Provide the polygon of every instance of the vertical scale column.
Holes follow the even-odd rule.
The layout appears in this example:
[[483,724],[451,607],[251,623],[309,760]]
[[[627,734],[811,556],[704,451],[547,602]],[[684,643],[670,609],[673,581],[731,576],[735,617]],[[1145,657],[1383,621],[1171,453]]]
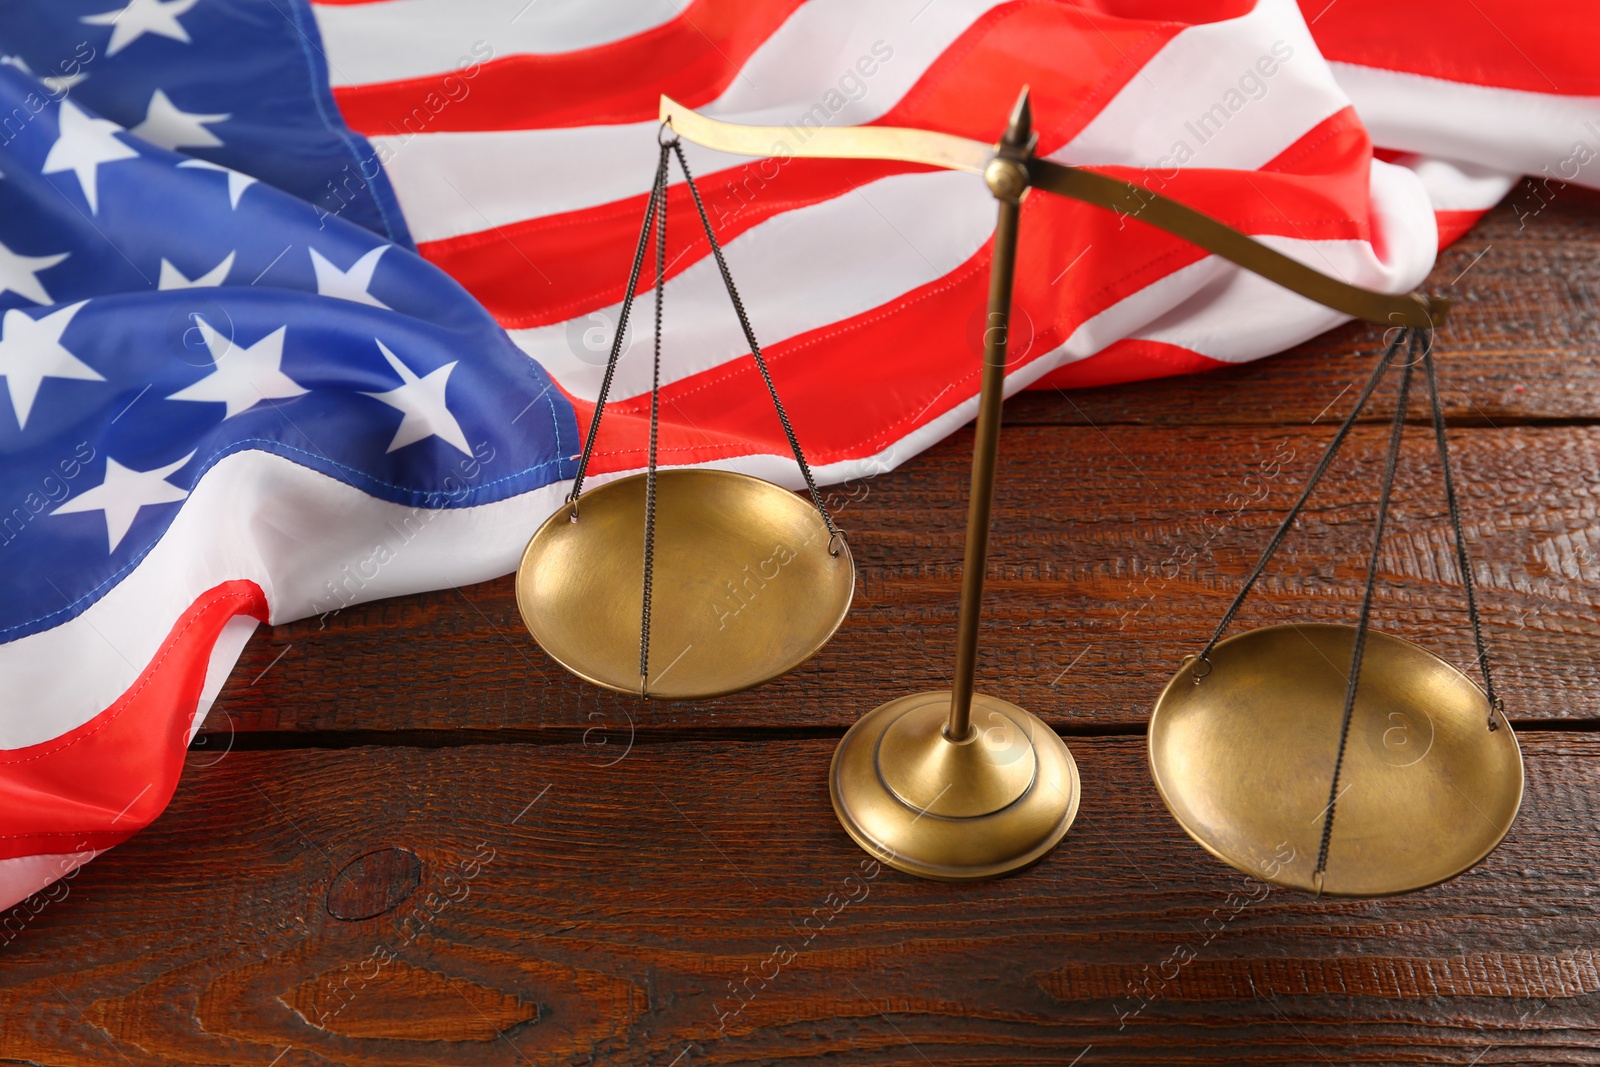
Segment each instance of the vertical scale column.
[[932,879],[965,880],[995,877],[1039,859],[1065,835],[1078,811],[1079,781],[1075,764],[1063,741],[1040,720],[1015,704],[973,692],[1004,393],[1008,332],[1021,203],[1029,184],[1028,166],[1034,144],[1028,91],[1024,89],[983,176],[998,203],[972,472],[952,691],[915,694],[887,702],[861,719],[840,743],[831,768],[830,787],[836,814],[856,842],[900,870]]

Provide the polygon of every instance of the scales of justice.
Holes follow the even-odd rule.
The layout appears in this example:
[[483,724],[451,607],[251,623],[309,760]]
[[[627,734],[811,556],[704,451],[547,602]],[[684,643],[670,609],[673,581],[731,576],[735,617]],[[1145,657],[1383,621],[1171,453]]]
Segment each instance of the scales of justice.
[[[1130,182],[1037,157],[1026,88],[996,145],[920,129],[878,127],[819,128],[791,148],[786,129],[720,123],[662,96],[659,160],[611,352],[571,494],[531,539],[517,575],[518,607],[537,642],[566,669],[602,687],[656,699],[704,699],[760,685],[806,661],[832,637],[848,611],[855,581],[849,546],[829,514],[768,368],[682,151],[680,138],[733,155],[895,160],[981,174],[997,206],[954,664],[950,690],[898,695],[864,715],[841,740],[830,767],[830,793],[839,822],[858,844],[898,870],[951,881],[996,877],[1036,862],[1060,842],[1077,816],[1079,771],[1062,738],[1034,714],[997,696],[974,692],[981,608],[995,482],[1020,203],[1030,190],[1077,199],[1162,229],[1321,304],[1390,330],[1387,347],[1357,401],[1203,651],[1187,657],[1158,700],[1149,727],[1149,767],[1167,807],[1189,835],[1216,857],[1259,878],[1322,895],[1375,896],[1411,891],[1451,878],[1483,859],[1508,831],[1523,794],[1522,756],[1492,685],[1461,528],[1435,374],[1431,341],[1450,303],[1418,293],[1384,295],[1331,278],[1202,213]],[[667,193],[672,158],[676,157],[750,349],[809,491],[807,498],[746,474],[698,468],[656,469]],[[1400,377],[1358,624],[1289,624],[1221,638],[1382,380],[1393,371]],[[1368,628],[1375,576],[1413,374],[1423,368],[1459,567],[1485,687],[1418,645]],[[584,483],[652,234],[655,238],[655,344],[648,469],[584,491]],[[1410,764],[1375,742],[1398,719],[1427,728],[1427,753]],[[732,596],[739,612],[707,610]]]

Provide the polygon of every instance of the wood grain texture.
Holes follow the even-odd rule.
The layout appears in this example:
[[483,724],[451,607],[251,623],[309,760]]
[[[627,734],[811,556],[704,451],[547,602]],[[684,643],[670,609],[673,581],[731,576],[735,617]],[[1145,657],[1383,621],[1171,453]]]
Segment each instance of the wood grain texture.
[[[156,826],[83,870],[7,949],[0,975],[0,1047],[12,1060],[44,1064],[520,1064],[762,1064],[795,1060],[858,1064],[1066,1064],[1088,1046],[1082,1064],[1330,1063],[1600,1063],[1600,980],[1597,973],[1600,737],[1524,732],[1528,796],[1511,836],[1485,863],[1450,884],[1389,901],[1328,902],[1259,884],[1207,857],[1166,815],[1145,771],[1142,738],[1077,738],[1071,743],[1085,780],[1082,813],[1064,845],[1035,868],[1002,881],[957,887],[920,881],[878,866],[846,839],[828,807],[826,739],[641,745],[608,767],[578,744],[232,753],[215,764],[197,755],[178,800]],[[323,906],[330,880],[351,858],[398,845],[423,859],[424,885],[398,912],[342,923]]]

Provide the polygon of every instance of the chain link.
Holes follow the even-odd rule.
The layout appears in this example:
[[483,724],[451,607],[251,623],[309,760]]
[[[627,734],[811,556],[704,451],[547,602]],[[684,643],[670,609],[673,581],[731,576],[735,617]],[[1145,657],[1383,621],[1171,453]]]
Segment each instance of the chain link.
[[654,543],[655,535],[659,410],[659,388],[663,322],[663,304],[666,261],[666,233],[668,209],[666,180],[667,168],[667,146],[663,146],[661,177],[658,187],[659,204],[656,213],[656,261],[653,371],[649,428],[649,441],[647,465],[640,651],[640,692],[642,698],[648,696],[649,641],[651,625]]
[[[1342,715],[1338,746],[1323,823],[1314,875],[1321,875],[1325,870],[1339,795],[1339,784],[1361,673],[1384,531],[1386,527],[1393,484],[1398,464],[1409,399],[1411,376],[1415,361],[1408,359],[1402,369],[1375,519],[1373,540],[1355,635]],[[1413,332],[1409,355],[1415,352],[1418,336]]]
[[595,409],[580,457],[573,487],[566,499],[572,509],[571,520],[577,522],[579,497],[596,441],[601,418],[621,352],[649,237],[659,202],[664,203],[670,148],[662,145],[657,169],[619,314],[617,329],[595,405]]
[[1475,584],[1467,551],[1451,466],[1444,421],[1438,389],[1430,337],[1422,358],[1429,390],[1432,422],[1441,464],[1446,502],[1455,542],[1457,560],[1474,637],[1479,666],[1484,680],[1485,693],[1490,706],[1487,724],[1489,731],[1499,730],[1498,717],[1504,717],[1503,706],[1495,688],[1475,594]]
[[1330,466],[1382,378],[1389,368],[1400,345],[1406,341],[1410,331],[1403,328],[1386,348],[1348,415],[1337,431],[1309,478],[1301,494],[1283,520],[1227,610],[1204,648],[1196,658],[1210,667],[1210,655],[1233,620],[1269,562],[1291,529],[1315,489]]
[[837,557],[839,550],[833,547],[835,542],[844,540],[843,535],[836,527],[822,499],[809,466],[772,379],[721,248],[686,160],[681,144],[674,140],[670,145],[676,154],[717,264],[755,362],[765,383],[791,450],[801,471],[813,502],[829,531],[829,553]]

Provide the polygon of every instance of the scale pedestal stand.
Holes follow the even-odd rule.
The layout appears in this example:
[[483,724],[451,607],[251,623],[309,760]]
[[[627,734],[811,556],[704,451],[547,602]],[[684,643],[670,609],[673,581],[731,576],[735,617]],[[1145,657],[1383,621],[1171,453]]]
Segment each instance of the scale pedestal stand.
[[1008,328],[1021,198],[1028,186],[1027,164],[1035,141],[1026,91],[984,176],[998,204],[971,484],[953,691],[913,694],[884,703],[854,724],[837,749],[829,772],[832,803],[843,826],[856,842],[898,870],[945,881],[990,878],[1024,866],[1043,856],[1068,832],[1078,810],[1080,786],[1076,764],[1062,739],[1035,715],[1005,700],[972,692],[1003,400]]
[[922,877],[950,881],[992,878],[1020,868],[1041,858],[1065,836],[1077,813],[1080,791],[1078,772],[1070,752],[1057,734],[1030,712],[999,698],[967,692],[968,703],[986,726],[969,725],[965,738],[954,742],[947,731],[956,693],[944,691],[905,696],[879,706],[855,724],[836,750],[829,777],[833,806],[844,828],[860,846],[895,868]]

